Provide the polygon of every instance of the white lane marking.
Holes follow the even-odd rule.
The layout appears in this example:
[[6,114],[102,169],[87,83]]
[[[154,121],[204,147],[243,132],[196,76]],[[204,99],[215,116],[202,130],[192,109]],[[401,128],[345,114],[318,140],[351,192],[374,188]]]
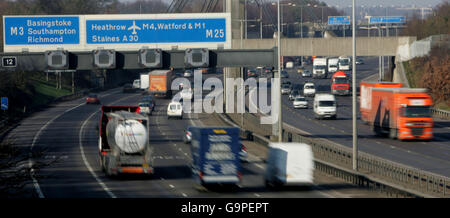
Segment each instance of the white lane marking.
[[[37,180],[33,175],[34,175],[34,169],[32,169],[32,161],[31,159],[32,155],[31,153],[34,146],[39,138],[42,131],[50,124],[55,120],[66,113],[71,111],[83,105],[85,105],[84,101],[83,103],[80,104],[65,111],[61,114],[55,117],[46,123],[36,134],[33,139],[30,149],[29,158],[30,156],[29,163],[29,167],[31,168],[30,173],[30,177],[32,178],[33,184],[34,187],[37,193],[39,198],[45,198],[45,197],[41,189]],[[101,96],[104,97],[117,93],[118,92],[115,92]]]
[[168,185],[170,186],[168,187],[175,188],[175,186],[171,184]]
[[264,167],[258,164],[254,164],[255,166],[259,168],[264,170]]
[[29,158],[30,156],[29,163],[29,167],[31,168],[30,173],[30,177],[32,178],[33,184],[34,187],[37,193],[39,198],[45,198],[45,197],[36,178],[34,176],[34,169],[32,169],[32,159],[31,161],[32,154],[32,150],[36,143],[39,139],[42,131],[47,128],[47,126],[51,124],[52,122],[66,113],[75,109],[85,104],[83,103],[69,109],[53,118],[49,121],[42,127],[39,130],[34,137],[30,148]]
[[184,193],[182,193],[183,198],[184,197],[188,197],[189,196]]
[[94,171],[91,166],[87,160],[82,143],[82,133],[84,128],[87,123],[98,111],[96,111],[88,117],[89,118],[85,120],[80,129],[79,134],[79,146],[81,153],[83,161],[85,165],[88,169],[89,171],[99,184],[106,193],[112,198],[116,198],[116,197],[106,185],[97,175]]
[[[79,146],[82,158],[85,165],[94,178],[95,178],[97,182],[103,189],[111,198],[117,198],[101,179],[99,178],[87,160],[84,150],[82,142],[82,133],[84,128],[87,123],[96,113],[100,112],[100,110],[97,110],[88,117],[83,123],[80,129],[79,134]],[[128,97],[121,98],[116,101],[112,102],[111,104],[121,101],[128,98],[129,98],[134,96],[126,96]]]
[[258,197],[262,196],[256,193],[254,193],[254,196]]

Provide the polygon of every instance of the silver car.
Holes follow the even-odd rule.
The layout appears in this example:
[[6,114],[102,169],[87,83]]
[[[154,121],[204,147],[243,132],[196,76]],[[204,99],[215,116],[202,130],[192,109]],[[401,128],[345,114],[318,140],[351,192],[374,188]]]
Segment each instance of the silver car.
[[282,94],[289,94],[291,91],[291,86],[286,84],[284,84],[283,86],[282,84],[281,93]]
[[303,97],[302,96],[298,96],[294,99],[293,104],[294,108],[308,108],[308,104],[307,100]]

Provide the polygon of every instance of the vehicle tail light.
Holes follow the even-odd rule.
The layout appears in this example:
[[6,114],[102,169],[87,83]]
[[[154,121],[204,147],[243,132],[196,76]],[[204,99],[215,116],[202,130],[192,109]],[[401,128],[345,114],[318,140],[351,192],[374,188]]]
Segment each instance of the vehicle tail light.
[[199,174],[200,178],[201,179],[202,179],[204,175],[202,171],[201,170]]
[[241,148],[243,151],[247,151],[246,147],[242,144],[241,143]]
[[240,181],[242,177],[242,173],[239,171],[237,171],[238,177]]

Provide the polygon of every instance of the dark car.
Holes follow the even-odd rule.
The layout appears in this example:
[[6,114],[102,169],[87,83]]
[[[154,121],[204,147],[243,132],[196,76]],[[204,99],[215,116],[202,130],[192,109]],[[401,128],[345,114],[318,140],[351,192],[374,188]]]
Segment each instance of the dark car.
[[280,77],[283,78],[289,78],[289,75],[287,71],[283,70],[281,73]]
[[150,104],[148,106],[150,110],[150,113],[151,115],[154,110],[156,106],[156,103],[153,97],[151,96],[144,96],[141,100],[140,102],[142,103],[146,103]]
[[100,101],[97,95],[95,94],[89,94],[86,99],[86,104],[100,104]]
[[127,83],[127,84],[124,85],[123,89],[123,93],[130,93],[135,92],[135,90],[132,85],[132,84]]
[[248,78],[253,77],[257,77],[257,73],[256,70],[252,69],[253,70],[248,70],[247,72],[247,76]]

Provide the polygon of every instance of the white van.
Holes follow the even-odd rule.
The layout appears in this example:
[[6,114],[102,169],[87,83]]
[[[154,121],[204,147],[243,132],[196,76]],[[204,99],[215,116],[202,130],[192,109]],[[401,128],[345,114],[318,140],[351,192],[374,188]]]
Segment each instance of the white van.
[[332,94],[316,94],[314,99],[313,108],[316,120],[317,119],[327,118],[336,119],[337,115],[337,105],[335,96]]
[[181,103],[173,101],[174,102],[169,103],[167,110],[167,115],[169,120],[172,117],[176,117],[180,119],[182,119],[183,115],[183,111],[182,113],[183,108]]
[[133,81],[133,88],[136,89],[140,89],[140,83],[141,85],[140,79],[137,79]]
[[286,65],[286,69],[292,69],[294,67],[294,63],[292,62],[287,62]]
[[310,145],[303,143],[269,143],[269,150],[264,178],[265,185],[271,187],[282,185],[309,185],[313,184],[314,160],[312,149]]

